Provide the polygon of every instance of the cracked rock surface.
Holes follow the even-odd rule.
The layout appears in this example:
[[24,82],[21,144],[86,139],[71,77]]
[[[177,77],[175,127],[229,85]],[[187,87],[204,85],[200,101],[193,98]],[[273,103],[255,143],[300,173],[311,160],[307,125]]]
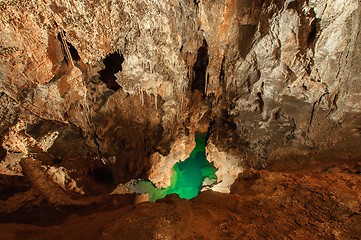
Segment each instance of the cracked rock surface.
[[[46,121],[63,123],[77,128],[88,149],[88,155],[92,153],[119,157],[116,162],[122,166],[126,164],[132,173],[141,176],[149,169],[149,163],[145,169],[128,157],[136,146],[146,153],[135,157],[144,162],[163,142],[172,141],[172,136],[182,136],[197,130],[197,123],[187,121],[194,114],[190,110],[194,102],[192,92],[203,92],[211,123],[212,139],[224,138],[216,144],[220,148],[236,148],[239,152],[248,153],[242,157],[252,166],[264,167],[292,153],[302,157],[315,156],[345,158],[358,155],[353,149],[359,148],[360,130],[360,37],[360,4],[358,0],[321,1],[286,1],[278,0],[256,1],[180,1],[171,0],[159,2],[145,0],[139,1],[45,1],[3,1],[1,3],[1,17],[0,52],[1,62],[0,77],[2,125],[5,131],[17,118],[32,124]],[[117,72],[110,76],[101,75],[112,68]],[[280,154],[279,148],[288,149]]]

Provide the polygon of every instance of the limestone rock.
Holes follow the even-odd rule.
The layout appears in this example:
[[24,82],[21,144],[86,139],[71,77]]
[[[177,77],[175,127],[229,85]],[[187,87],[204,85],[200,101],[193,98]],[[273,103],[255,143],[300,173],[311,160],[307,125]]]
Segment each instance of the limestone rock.
[[[17,121],[36,125],[46,121],[74,133],[72,145],[77,147],[79,159],[112,158],[115,163],[108,166],[117,182],[126,182],[133,178],[146,178],[152,173],[154,166],[165,159],[181,160],[169,154],[178,139],[190,138],[196,131],[208,131],[215,150],[208,155],[215,156],[221,151],[228,160],[236,151],[239,162],[235,161],[230,168],[247,165],[262,168],[293,159],[318,159],[331,158],[343,160],[360,156],[360,67],[360,2],[356,0],[293,1],[289,0],[249,1],[244,0],[200,1],[170,0],[158,2],[149,0],[133,1],[90,1],[78,0],[18,1],[0,1],[0,93],[1,140],[5,146]],[[70,150],[51,147],[50,151],[53,157],[70,159]],[[54,146],[66,146],[69,135],[59,132],[59,137],[54,141]],[[25,151],[21,140],[6,148],[9,153],[11,148]],[[149,157],[157,155],[157,151],[161,152],[156,162]],[[46,136],[57,130],[51,129],[41,135]],[[33,144],[45,147],[38,138]],[[217,156],[210,161],[218,162]]]

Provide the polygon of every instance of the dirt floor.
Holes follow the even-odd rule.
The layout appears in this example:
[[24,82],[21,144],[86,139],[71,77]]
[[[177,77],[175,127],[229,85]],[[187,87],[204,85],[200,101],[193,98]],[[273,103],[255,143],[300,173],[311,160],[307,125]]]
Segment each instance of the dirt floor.
[[30,209],[19,209],[12,213],[0,215],[0,239],[128,239],[285,239],[361,239],[361,164],[356,162],[338,164],[299,171],[292,169],[292,171],[256,170],[251,169],[244,172],[234,184],[231,190],[231,194],[225,194],[209,191],[203,192],[198,196],[190,201],[184,200],[172,195],[155,203],[147,203],[133,204],[134,196],[119,197],[115,196],[101,198],[89,205],[67,207],[63,206],[54,207],[44,202]]

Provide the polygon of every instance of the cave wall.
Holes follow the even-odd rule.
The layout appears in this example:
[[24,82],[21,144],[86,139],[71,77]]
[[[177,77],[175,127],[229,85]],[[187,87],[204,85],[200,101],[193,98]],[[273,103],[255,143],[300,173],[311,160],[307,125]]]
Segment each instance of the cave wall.
[[[360,106],[359,102],[360,78],[359,60],[360,46],[360,3],[356,1],[266,1],[262,4],[255,3],[246,7],[242,5],[231,26],[239,32],[238,42],[240,46],[239,50],[232,42],[227,42],[226,47],[219,86],[223,86],[220,103],[219,112],[227,105],[228,111],[222,115],[234,122],[237,140],[237,148],[241,146],[248,155],[248,162],[254,166],[264,167],[283,159],[290,161],[301,159],[347,159],[359,156],[360,140]],[[230,41],[235,31],[231,31],[226,39]],[[256,27],[250,28],[253,23]]]
[[[247,1],[226,0],[220,1],[208,0],[196,1],[178,0],[156,1],[147,0],[135,1],[84,1],[80,0],[22,1],[0,1],[0,92],[1,131],[5,146],[9,133],[9,127],[18,122],[23,122],[25,137],[28,125],[47,124],[53,127],[55,122],[62,125],[64,136],[55,140],[53,147],[49,147],[53,157],[79,158],[100,156],[112,167],[114,176],[123,183],[133,177],[145,177],[153,164],[148,157],[155,152],[167,157],[173,140],[186,136],[192,138],[195,131],[209,128],[211,149],[237,156],[238,161],[255,167],[265,167],[284,160],[291,161],[295,158],[344,158],[357,157],[361,138],[360,71],[360,4],[359,0],[317,1],[267,0]],[[120,70],[108,79],[115,88],[105,84],[101,71],[111,64]],[[80,138],[76,145],[82,151],[64,147],[69,139],[66,134]],[[39,131],[39,139],[57,128]],[[104,61],[112,55],[119,54],[119,61]],[[202,108],[200,117],[193,117]],[[7,152],[17,152],[9,146]],[[210,117],[205,122],[203,116]]]

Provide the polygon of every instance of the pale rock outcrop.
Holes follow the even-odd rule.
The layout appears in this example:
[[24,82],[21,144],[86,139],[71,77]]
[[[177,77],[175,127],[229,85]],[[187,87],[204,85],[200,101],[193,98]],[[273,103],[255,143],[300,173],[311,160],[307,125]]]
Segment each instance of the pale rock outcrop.
[[212,190],[218,192],[229,193],[231,186],[237,178],[239,174],[243,171],[242,165],[244,164],[242,159],[234,153],[224,152],[220,152],[215,146],[212,142],[209,142],[206,149],[207,155],[207,159],[210,159],[214,164],[217,169],[216,173],[217,179],[217,184],[211,187]]
[[183,138],[175,140],[171,147],[170,153],[166,156],[163,156],[159,153],[154,153],[151,157],[151,161],[152,167],[150,171],[149,179],[157,187],[165,188],[171,185],[171,177],[173,173],[173,167],[177,162],[186,160],[189,156],[195,146],[195,142],[193,138]]

